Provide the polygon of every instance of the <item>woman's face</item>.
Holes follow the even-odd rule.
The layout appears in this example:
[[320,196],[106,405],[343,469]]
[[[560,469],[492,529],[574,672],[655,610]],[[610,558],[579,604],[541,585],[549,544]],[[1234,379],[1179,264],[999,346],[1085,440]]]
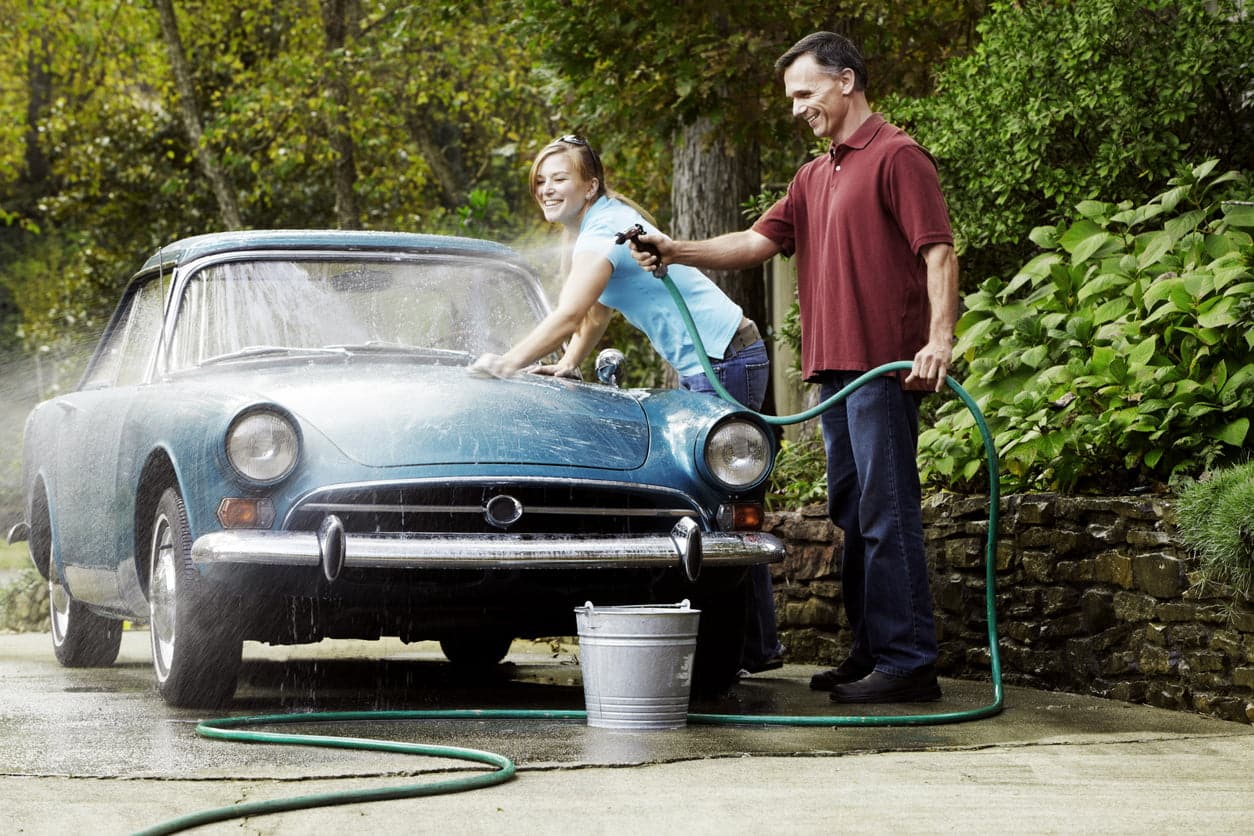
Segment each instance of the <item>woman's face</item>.
[[553,153],[541,161],[536,170],[533,193],[547,221],[569,226],[578,224],[585,209],[596,196],[597,186],[595,179],[586,179],[578,172],[570,153]]

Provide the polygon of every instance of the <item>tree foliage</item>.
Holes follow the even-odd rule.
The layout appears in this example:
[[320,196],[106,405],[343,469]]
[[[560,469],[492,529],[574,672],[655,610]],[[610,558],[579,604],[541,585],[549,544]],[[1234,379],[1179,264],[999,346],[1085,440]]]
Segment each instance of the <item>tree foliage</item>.
[[705,116],[735,145],[762,144],[765,181],[786,182],[810,153],[810,135],[795,127],[774,68],[775,59],[800,38],[816,30],[838,31],[859,43],[872,69],[872,86],[879,96],[895,91],[922,96],[932,89],[934,68],[945,59],[972,48],[976,24],[986,5],[982,0],[907,1],[871,0],[836,5],[812,0],[778,4],[715,4],[686,0],[665,4],[624,4],[611,0],[521,0],[523,13],[515,27],[521,36],[537,40],[550,74],[549,97],[561,124],[587,132],[608,151],[606,163],[626,190],[656,211],[663,223],[670,224],[669,176],[671,147],[676,130]]
[[1222,168],[1254,171],[1254,89],[1250,64],[1254,49],[1254,28],[1243,0],[1024,0],[996,3],[980,24],[980,45],[969,55],[944,65],[935,95],[919,99],[894,98],[883,107],[937,156],[963,253],[964,273],[977,279],[1015,269],[1032,250],[1026,233],[1037,224],[1057,221],[1082,199],[1129,199],[1139,203],[1161,189],[1182,160],[1220,159]]
[[[15,330],[29,349],[66,339],[67,332],[97,327],[116,299],[120,284],[142,256],[175,237],[223,228],[221,204],[203,170],[205,157],[215,160],[246,227],[315,227],[347,225],[466,233],[508,239],[535,227],[525,182],[526,149],[552,128],[535,76],[532,46],[509,37],[500,23],[513,15],[513,0],[433,4],[356,0],[332,3],[297,0],[190,0],[173,4],[201,137],[190,136],[155,7],[150,3],[83,0],[70,6],[0,0],[0,12],[15,25],[0,49],[7,67],[0,90],[0,119],[6,141],[0,148],[0,307],[22,312]],[[356,200],[356,219],[342,214],[345,182]]]

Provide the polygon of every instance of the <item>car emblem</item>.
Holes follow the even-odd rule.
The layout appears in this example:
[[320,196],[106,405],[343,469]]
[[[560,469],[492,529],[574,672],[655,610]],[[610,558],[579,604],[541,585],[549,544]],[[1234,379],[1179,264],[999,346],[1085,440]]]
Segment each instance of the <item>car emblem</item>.
[[502,494],[493,497],[484,505],[484,515],[487,522],[496,528],[505,529],[517,522],[523,516],[523,508],[521,503],[512,496]]

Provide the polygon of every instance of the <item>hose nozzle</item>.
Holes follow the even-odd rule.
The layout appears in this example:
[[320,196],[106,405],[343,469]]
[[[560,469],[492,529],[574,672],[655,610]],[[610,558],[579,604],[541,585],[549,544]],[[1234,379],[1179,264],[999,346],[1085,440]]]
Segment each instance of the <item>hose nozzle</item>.
[[639,242],[639,236],[647,234],[641,224],[637,223],[616,235],[615,242],[619,246],[631,240],[638,249],[653,255],[658,259],[657,265],[651,273],[655,278],[662,279],[667,275],[667,268],[662,262],[659,250],[652,244]]

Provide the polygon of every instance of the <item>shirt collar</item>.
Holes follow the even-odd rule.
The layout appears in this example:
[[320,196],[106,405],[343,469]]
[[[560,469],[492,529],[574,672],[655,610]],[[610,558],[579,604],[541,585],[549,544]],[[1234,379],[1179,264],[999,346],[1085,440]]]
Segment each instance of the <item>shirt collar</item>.
[[844,155],[847,151],[864,149],[869,145],[878,133],[887,123],[883,115],[879,113],[872,113],[847,140],[838,144],[834,142],[829,147],[828,152],[829,156],[833,161]]

